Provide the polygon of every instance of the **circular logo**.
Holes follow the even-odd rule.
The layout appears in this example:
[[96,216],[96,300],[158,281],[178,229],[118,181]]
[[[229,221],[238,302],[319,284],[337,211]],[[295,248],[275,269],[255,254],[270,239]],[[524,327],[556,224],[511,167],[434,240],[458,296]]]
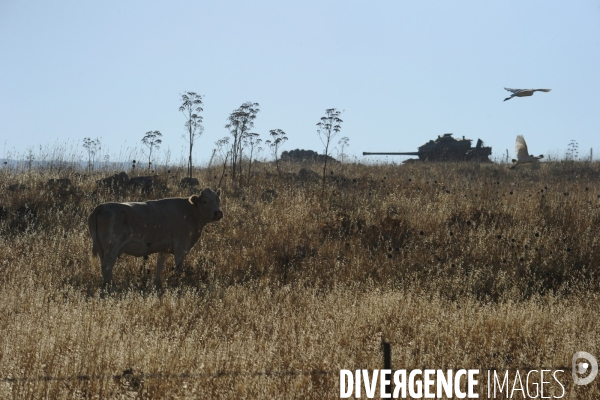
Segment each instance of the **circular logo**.
[[[594,380],[598,373],[598,365],[597,361],[594,356],[589,353],[583,351],[579,351],[573,355],[572,362],[572,374],[573,380],[576,385],[586,385],[590,383]],[[580,378],[579,376],[587,372],[591,366],[591,370],[588,376],[584,378]],[[576,362],[580,359],[584,359],[586,362]]]

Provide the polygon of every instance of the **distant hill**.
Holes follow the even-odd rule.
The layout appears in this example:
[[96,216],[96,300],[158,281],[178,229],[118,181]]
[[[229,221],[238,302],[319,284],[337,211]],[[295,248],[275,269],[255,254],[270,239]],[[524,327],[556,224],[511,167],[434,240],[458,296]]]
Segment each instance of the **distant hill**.
[[[286,151],[282,152],[281,157],[281,161],[298,162],[325,162],[325,155],[321,154],[311,150],[295,149],[296,150]],[[327,156],[328,163],[338,163],[338,161],[331,156]]]

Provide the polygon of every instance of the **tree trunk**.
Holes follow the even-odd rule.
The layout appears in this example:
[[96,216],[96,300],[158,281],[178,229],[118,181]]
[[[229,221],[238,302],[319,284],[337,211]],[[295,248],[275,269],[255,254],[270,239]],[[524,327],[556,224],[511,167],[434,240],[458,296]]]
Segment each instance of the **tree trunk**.
[[218,188],[220,188],[225,174],[226,168],[228,157],[229,155],[227,154],[224,161],[222,174],[218,185]]
[[237,131],[234,137],[234,142],[232,148],[231,156],[232,162],[232,181],[235,181],[236,174],[237,158],[237,146],[238,138]]
[[328,152],[329,138],[328,138],[325,151],[325,158],[323,174],[322,192],[323,194],[325,189],[326,173],[326,169],[328,158]]
[[188,170],[188,175],[191,180],[192,177],[192,171],[193,167],[192,162],[192,145],[190,142],[190,151],[189,155]]
[[249,160],[249,166],[248,171],[247,184],[249,187],[251,174],[252,158],[252,152],[251,152]]
[[239,178],[240,184],[242,181],[242,146],[240,141],[240,147],[239,168],[238,172],[239,172],[238,180]]
[[193,167],[192,160],[192,152],[193,144],[192,123],[191,116],[190,114],[189,125],[189,136],[190,134],[189,141],[190,147],[189,151],[188,170],[188,175],[191,180],[192,178]]

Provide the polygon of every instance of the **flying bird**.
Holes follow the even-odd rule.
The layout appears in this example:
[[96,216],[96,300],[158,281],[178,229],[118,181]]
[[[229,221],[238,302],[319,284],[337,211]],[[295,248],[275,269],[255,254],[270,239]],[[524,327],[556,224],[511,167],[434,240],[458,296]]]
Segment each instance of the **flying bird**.
[[543,158],[543,155],[535,156],[531,156],[528,152],[527,145],[523,136],[519,134],[516,139],[515,151],[517,158],[512,160],[513,164],[510,168],[513,169],[519,164],[531,163],[538,162],[539,159]]
[[534,92],[538,91],[545,92],[549,92],[552,90],[550,89],[519,89],[503,88],[506,90],[513,93],[513,94],[509,97],[503,100],[506,101],[514,97],[519,97],[532,96]]

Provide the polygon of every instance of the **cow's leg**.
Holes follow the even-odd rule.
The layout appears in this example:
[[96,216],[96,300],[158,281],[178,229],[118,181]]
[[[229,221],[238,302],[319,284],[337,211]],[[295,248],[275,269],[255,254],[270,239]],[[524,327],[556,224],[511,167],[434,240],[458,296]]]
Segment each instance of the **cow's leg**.
[[161,288],[161,273],[164,267],[164,265],[168,255],[167,253],[159,253],[158,255],[156,268],[154,282],[157,288]]
[[104,253],[104,257],[101,262],[102,273],[103,277],[103,287],[105,288],[109,287],[112,281],[113,269],[114,266],[118,257],[118,250],[111,249],[110,251]]
[[184,260],[187,254],[187,252],[182,250],[180,251],[176,251],[174,255],[175,262],[176,268],[176,273],[180,276],[182,275],[183,271]]

